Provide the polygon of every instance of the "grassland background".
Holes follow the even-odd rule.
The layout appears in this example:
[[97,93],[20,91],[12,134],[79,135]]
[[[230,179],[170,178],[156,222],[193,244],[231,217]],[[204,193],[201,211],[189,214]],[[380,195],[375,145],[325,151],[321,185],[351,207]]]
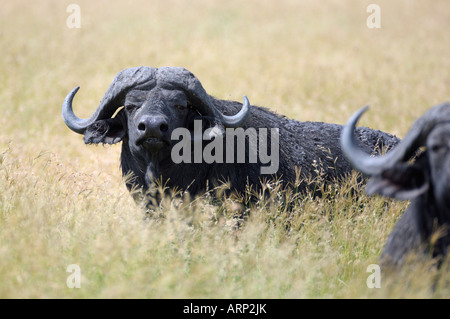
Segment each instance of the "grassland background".
[[[123,1],[31,1],[3,0],[0,10],[0,298],[303,298],[450,297],[449,272],[436,273],[424,265],[413,264],[396,279],[382,277],[381,289],[369,289],[366,284],[368,265],[376,262],[395,221],[409,203],[366,197],[361,186],[357,195],[350,195],[349,188],[355,185],[351,178],[344,186],[335,186],[341,192],[331,199],[299,198],[292,214],[284,212],[278,202],[279,194],[253,208],[248,219],[239,230],[235,229],[235,204],[230,199],[214,205],[203,199],[192,205],[179,205],[176,200],[166,202],[157,217],[147,221],[125,188],[119,169],[120,146],[85,146],[80,136],[68,130],[61,119],[61,104],[66,94],[77,85],[82,87],[75,100],[75,113],[85,118],[93,112],[116,73],[125,68],[136,66],[184,66],[198,76],[209,93],[219,98],[240,100],[245,93],[253,104],[266,106],[291,118],[343,124],[353,111],[368,103],[372,107],[359,124],[404,136],[413,121],[431,106],[450,98],[450,4],[447,0],[417,1],[234,1]],[[71,29],[66,26],[67,6],[75,2],[81,7],[81,29]],[[381,29],[368,29],[366,6],[374,2],[381,6]],[[79,264],[82,274],[81,289],[69,289],[66,284],[69,264]],[[427,288],[437,275],[439,279],[435,292]]]

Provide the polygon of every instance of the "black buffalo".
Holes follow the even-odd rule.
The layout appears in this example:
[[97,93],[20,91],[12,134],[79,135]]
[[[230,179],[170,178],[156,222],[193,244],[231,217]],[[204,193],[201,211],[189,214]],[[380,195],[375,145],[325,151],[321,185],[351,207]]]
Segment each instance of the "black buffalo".
[[428,254],[438,260],[438,264],[446,254],[450,240],[450,103],[443,103],[432,108],[415,122],[403,140],[393,149],[384,156],[376,157],[370,157],[357,146],[353,134],[356,123],[366,108],[357,111],[349,120],[343,131],[342,140],[342,147],[349,161],[361,172],[371,177],[366,188],[367,194],[378,194],[402,200],[411,200],[410,205],[396,224],[388,239],[384,250],[380,258],[383,264],[389,266],[397,266],[403,264],[408,256],[413,257],[421,256]]
[[[274,113],[263,107],[251,106],[244,95],[244,104],[214,98],[206,93],[199,80],[185,68],[167,67],[158,68],[144,67],[124,69],[117,74],[93,115],[87,119],[79,119],[72,110],[72,102],[78,88],[70,92],[63,103],[62,112],[65,123],[71,130],[84,135],[85,144],[109,143],[114,144],[122,141],[121,164],[123,175],[131,174],[135,177],[126,180],[128,189],[142,188],[145,192],[157,180],[168,189],[186,190],[194,196],[222,182],[228,182],[231,191],[244,192],[248,186],[258,190],[262,180],[278,180],[287,185],[293,185],[299,177],[304,182],[294,185],[300,190],[306,189],[310,180],[320,175],[324,181],[331,181],[351,171],[351,166],[343,156],[339,142],[342,126],[317,122],[299,122]],[[395,145],[399,140],[392,135],[367,128],[359,128],[357,132],[359,146],[368,152]],[[219,152],[211,150],[211,144],[217,142],[229,143],[230,139],[237,141]],[[210,156],[206,161],[201,155],[208,147]],[[191,139],[181,139],[182,133],[190,133]],[[227,134],[231,131],[238,135],[244,135],[243,139]],[[243,144],[246,152],[238,153]],[[180,145],[187,146],[182,151]]]

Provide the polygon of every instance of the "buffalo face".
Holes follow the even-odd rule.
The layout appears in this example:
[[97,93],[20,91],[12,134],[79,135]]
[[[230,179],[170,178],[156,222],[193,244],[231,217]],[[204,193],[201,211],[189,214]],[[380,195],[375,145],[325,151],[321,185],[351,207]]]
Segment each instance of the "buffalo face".
[[359,170],[370,177],[366,190],[368,194],[378,194],[398,199],[411,200],[409,207],[397,223],[389,237],[381,257],[382,262],[386,265],[398,265],[403,263],[406,256],[412,252],[421,252],[437,258],[437,266],[439,266],[443,256],[447,255],[450,239],[450,103],[443,103],[432,108],[415,122],[403,140],[393,149],[384,156],[372,157],[360,150],[354,142],[353,132],[357,121],[365,109],[358,111],[351,117],[343,131],[341,141],[344,152],[351,163]]
[[128,130],[128,134],[130,149],[133,154],[144,154],[155,155],[160,152],[167,153],[171,145],[171,136],[172,132],[175,128],[187,126],[188,106],[188,99],[182,91],[159,89],[148,92],[136,91],[129,92],[125,100],[124,112],[126,113]]
[[431,192],[436,201],[445,203],[447,198],[447,207],[450,185],[450,156],[449,152],[450,134],[450,103],[444,103],[432,108],[415,122],[403,140],[393,149],[383,156],[377,157],[372,157],[360,150],[355,141],[353,134],[357,120],[368,108],[359,109],[349,120],[343,130],[341,140],[342,148],[347,158],[355,168],[371,178],[367,186],[367,193],[372,194],[377,193],[381,195],[404,200],[413,199],[427,192]]
[[432,188],[435,194],[435,198],[438,206],[443,208],[449,206],[450,200],[450,123],[441,124],[434,129],[433,129],[427,139],[428,160],[430,168],[430,180]]
[[67,96],[63,104],[62,112],[63,118],[67,126],[76,133],[83,134],[85,143],[90,144],[106,143],[113,144],[123,141],[122,154],[122,168],[126,175],[128,169],[134,172],[139,180],[137,184],[148,187],[153,177],[159,176],[159,167],[162,161],[167,160],[172,146],[171,135],[174,130],[181,127],[192,130],[194,120],[199,119],[217,134],[223,133],[226,127],[238,127],[243,124],[250,112],[250,106],[248,100],[244,96],[244,103],[241,110],[234,116],[223,115],[215,106],[212,99],[206,92],[197,78],[190,72],[183,68],[167,67],[160,68],[138,67],[123,70],[116,75],[95,112],[87,119],[78,118],[74,113],[72,107],[73,99],[79,88],[75,88]]

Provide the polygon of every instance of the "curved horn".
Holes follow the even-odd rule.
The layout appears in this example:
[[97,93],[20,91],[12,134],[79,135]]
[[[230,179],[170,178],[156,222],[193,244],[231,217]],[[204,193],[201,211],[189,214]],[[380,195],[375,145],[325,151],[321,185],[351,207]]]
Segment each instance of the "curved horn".
[[73,99],[75,95],[78,91],[80,87],[78,86],[69,93],[66,97],[63,103],[62,110],[62,114],[65,124],[73,131],[80,134],[83,134],[86,128],[90,124],[90,119],[84,120],[86,119],[81,119],[76,116],[73,111],[72,105]]
[[246,96],[244,96],[244,101],[241,110],[236,114],[232,116],[228,116],[221,113],[215,106],[211,98],[207,93],[197,78],[189,71],[183,68],[171,67],[162,67],[157,70],[156,77],[159,83],[164,82],[177,87],[180,87],[190,94],[193,98],[197,99],[202,103],[196,107],[204,114],[213,116],[219,120],[224,126],[231,127],[240,127],[245,121],[250,112],[250,104]]
[[66,97],[62,106],[62,116],[67,126],[76,133],[83,134],[88,126],[101,119],[110,118],[118,108],[122,106],[127,91],[132,88],[146,90],[156,85],[156,81],[163,86],[165,83],[176,87],[180,87],[197,99],[201,102],[197,107],[203,114],[212,116],[218,119],[224,126],[233,127],[241,126],[246,119],[250,112],[250,103],[244,95],[244,103],[242,108],[236,115],[228,116],[221,113],[214,105],[211,98],[206,92],[197,78],[190,72],[184,68],[164,67],[157,69],[149,67],[136,67],[123,70],[118,73],[109,87],[96,111],[87,119],[83,119],[79,118],[74,114],[72,106],[73,99],[79,88],[78,87],[71,91]]
[[87,119],[81,119],[74,114],[72,106],[73,99],[79,88],[79,87],[72,90],[66,97],[62,106],[62,114],[64,121],[69,128],[76,133],[83,134],[88,126],[92,124],[97,120],[110,118],[118,108],[122,106],[126,92],[131,88],[140,88],[145,89],[151,87],[155,82],[153,78],[155,70],[154,68],[144,67],[137,67],[123,70],[116,75],[95,112]]
[[243,99],[243,104],[241,110],[236,114],[232,116],[230,116],[224,115],[220,113],[222,117],[222,121],[226,127],[238,127],[242,125],[245,121],[250,112],[250,104],[248,98],[244,94]]
[[368,106],[361,108],[352,115],[343,129],[341,135],[341,143],[342,149],[349,162],[358,170],[367,175],[376,175],[385,169],[391,167],[400,162],[409,160],[419,147],[424,145],[428,134],[437,124],[450,120],[450,103],[444,103],[432,108],[421,117],[415,121],[403,140],[393,149],[383,156],[373,157],[361,150],[356,141],[354,135],[355,126],[361,116],[368,108]]

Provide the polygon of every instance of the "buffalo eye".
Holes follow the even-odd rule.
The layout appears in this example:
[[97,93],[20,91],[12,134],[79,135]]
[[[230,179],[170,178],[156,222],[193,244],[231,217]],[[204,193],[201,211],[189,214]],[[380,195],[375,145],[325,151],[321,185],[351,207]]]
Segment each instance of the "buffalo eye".
[[138,106],[133,104],[127,104],[129,105],[125,105],[125,109],[130,113],[134,111],[138,108]]
[[179,110],[184,110],[188,107],[187,106],[176,104],[178,105],[174,105],[175,108]]
[[443,144],[435,144],[430,147],[430,149],[433,153],[437,153],[445,150],[448,150],[448,146]]

